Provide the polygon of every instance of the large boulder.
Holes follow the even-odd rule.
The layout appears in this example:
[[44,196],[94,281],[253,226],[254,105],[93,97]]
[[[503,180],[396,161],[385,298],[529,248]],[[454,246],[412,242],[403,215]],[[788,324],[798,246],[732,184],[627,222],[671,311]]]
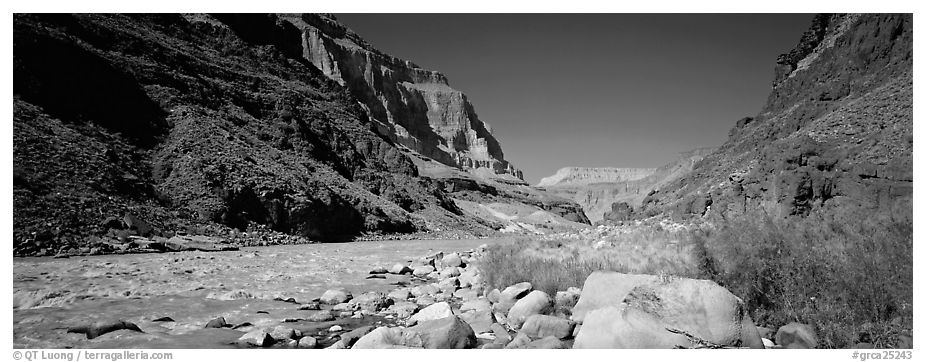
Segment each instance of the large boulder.
[[420,336],[424,348],[433,349],[456,349],[471,348],[476,345],[476,339],[474,331],[466,322],[455,316],[420,322],[417,326],[407,329],[411,332]]
[[614,272],[593,272],[586,280],[583,287],[578,301],[572,310],[572,314],[571,319],[579,323],[583,322],[586,314],[591,311],[597,309],[607,306],[615,306],[621,303],[628,293],[637,286],[643,284],[660,282],[660,278],[652,275],[626,274]]
[[783,348],[788,349],[814,349],[817,345],[817,336],[813,329],[810,325],[793,322],[779,328],[775,337],[775,342]]
[[[408,338],[403,327],[379,327],[358,339],[351,348],[354,349],[392,349],[415,348],[406,346]],[[343,343],[341,348],[348,348]]]
[[510,309],[507,316],[509,326],[516,329],[521,327],[525,320],[532,315],[539,314],[543,314],[549,312],[552,308],[552,301],[548,294],[542,291],[536,290],[531,292],[524,297],[518,300]]
[[512,306],[520,299],[528,294],[532,289],[531,283],[527,282],[521,282],[506,288],[499,293],[496,298],[493,294],[495,293],[490,293],[489,297],[490,301],[497,298],[496,304],[493,308],[502,313],[507,313]]
[[462,265],[462,259],[458,253],[452,253],[448,254],[442,258],[441,263],[442,267],[446,268],[451,267],[458,267]]
[[441,302],[439,303],[431,304],[414,315],[407,320],[406,325],[411,326],[421,322],[445,318],[453,316],[453,313],[450,306],[447,302]]
[[71,333],[84,333],[88,339],[93,339],[108,333],[120,330],[130,330],[138,332],[143,332],[137,325],[131,322],[120,320],[103,320],[92,324],[69,328],[66,332]]
[[603,298],[588,293],[599,291],[617,297],[597,283],[610,280],[619,287],[640,281],[640,276],[611,272],[594,272],[587,281],[579,303],[588,297],[604,305],[584,314],[584,322],[576,338],[574,348],[655,348],[696,347],[705,342],[709,344],[738,347],[763,348],[763,344],[756,328],[745,311],[744,302],[724,288],[711,281],[679,278],[668,280],[657,278],[653,281],[639,283],[621,298],[605,303]]
[[560,339],[564,339],[572,336],[575,326],[575,322],[562,318],[551,316],[536,314],[527,318],[520,331],[532,338],[542,338],[550,336]]

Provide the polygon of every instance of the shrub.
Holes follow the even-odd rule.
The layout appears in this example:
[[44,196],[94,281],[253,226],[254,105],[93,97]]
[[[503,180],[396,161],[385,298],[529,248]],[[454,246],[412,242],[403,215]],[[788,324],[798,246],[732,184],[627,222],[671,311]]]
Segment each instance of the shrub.
[[794,321],[815,325],[824,348],[844,348],[860,341],[859,336],[869,335],[878,348],[888,348],[894,345],[898,333],[912,318],[912,224],[870,219],[863,213],[843,213],[839,220],[819,215],[793,219],[777,219],[755,214],[728,221],[712,230],[694,235],[694,243],[703,249],[702,271],[743,299],[759,324],[778,326]]

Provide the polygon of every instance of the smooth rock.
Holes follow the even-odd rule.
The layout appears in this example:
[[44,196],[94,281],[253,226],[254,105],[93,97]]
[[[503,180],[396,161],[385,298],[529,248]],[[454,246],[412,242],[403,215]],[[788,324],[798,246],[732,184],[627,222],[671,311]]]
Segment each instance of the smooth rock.
[[424,348],[433,349],[456,349],[471,348],[476,346],[476,338],[473,329],[465,322],[455,316],[432,320],[421,321],[416,326],[409,328],[410,332],[417,333],[421,338]]
[[298,340],[296,345],[295,348],[306,349],[313,349],[317,347],[317,339],[313,337],[309,336],[304,336]]
[[816,347],[818,339],[816,334],[810,325],[793,322],[779,328],[776,334],[775,341],[776,343],[786,349],[812,349]]
[[[638,284],[618,302],[612,301],[589,313],[577,336],[573,348],[653,348],[698,347],[683,334],[670,332],[667,328],[687,333],[714,344],[735,347],[765,348],[756,328],[745,311],[744,303],[724,288],[711,281],[679,278]],[[615,280],[619,286],[625,274],[610,272],[594,272],[588,279]],[[602,288],[587,280],[585,284],[592,287],[583,289],[579,304],[591,293]],[[599,273],[608,275],[603,279]],[[634,275],[630,280],[639,280]]]
[[342,289],[330,289],[325,292],[320,298],[320,302],[326,304],[334,305],[342,303],[349,301],[352,297],[351,293],[346,291]]
[[535,290],[517,301],[510,309],[507,315],[508,321],[508,325],[515,329],[519,329],[529,315],[542,314],[549,312],[552,308],[552,301],[548,294],[542,291]]
[[410,289],[406,288],[400,288],[402,289],[397,289],[390,292],[387,296],[395,301],[403,301],[408,299],[412,297]]
[[498,300],[493,307],[498,311],[504,313],[508,313],[509,309],[512,308],[517,301],[525,296],[530,292],[532,287],[529,282],[523,282],[508,287],[499,293]]
[[224,317],[218,317],[208,322],[207,323],[204,328],[222,328],[228,326],[229,326]]
[[449,267],[442,269],[439,273],[439,277],[442,278],[446,278],[457,277],[461,275],[461,274],[458,267],[452,266],[454,267]]
[[418,323],[431,320],[435,320],[453,316],[453,313],[449,304],[445,302],[439,302],[431,305],[421,310],[407,320],[406,325],[408,326],[412,326]]
[[616,306],[620,305],[629,292],[638,285],[661,282],[659,276],[636,274],[628,274],[613,272],[593,272],[586,280],[583,287],[578,301],[572,311],[571,319],[579,323],[583,322],[586,313],[607,306]]
[[269,333],[271,337],[278,341],[282,341],[291,340],[297,339],[297,335],[298,335],[297,331],[292,328],[280,325],[273,328]]
[[412,273],[412,269],[408,267],[408,266],[404,264],[399,263],[392,266],[389,271],[390,274],[397,274],[395,275],[407,274]]
[[275,339],[269,334],[267,328],[259,328],[251,331],[243,335],[238,339],[238,343],[248,345],[262,347],[267,347],[271,346],[275,343]]
[[552,336],[558,339],[564,339],[572,336],[575,322],[566,319],[544,315],[536,314],[528,317],[524,323],[520,331],[532,338],[542,338]]
[[346,348],[350,348],[361,338],[365,335],[371,332],[375,328],[372,326],[365,326],[353,330],[349,332],[340,335],[340,340]]
[[[415,335],[411,335],[406,332],[405,328],[399,327],[379,327],[366,334],[357,340],[351,348],[354,349],[385,349],[408,348],[421,348],[422,344],[420,338]],[[407,346],[412,344],[412,347]]]
[[494,318],[491,310],[485,309],[480,310],[469,310],[460,314],[461,319],[470,325],[474,332],[478,334],[492,332],[491,326],[496,322]]
[[112,320],[108,321],[101,321],[88,325],[69,328],[66,332],[71,333],[84,333],[88,339],[93,339],[105,334],[119,330],[130,330],[139,332],[143,332],[135,323],[120,320]]
[[368,273],[371,274],[385,274],[389,272],[386,268],[382,267],[378,267],[373,269]]
[[323,322],[330,321],[335,319],[335,315],[331,311],[327,310],[321,310],[309,314],[305,319],[305,320],[313,322]]
[[436,270],[435,269],[434,267],[429,265],[425,265],[423,266],[418,266],[413,270],[412,274],[419,277],[425,277]]
[[462,260],[459,254],[455,253],[451,253],[446,255],[441,259],[441,263],[444,268],[453,267],[458,267],[462,265]]

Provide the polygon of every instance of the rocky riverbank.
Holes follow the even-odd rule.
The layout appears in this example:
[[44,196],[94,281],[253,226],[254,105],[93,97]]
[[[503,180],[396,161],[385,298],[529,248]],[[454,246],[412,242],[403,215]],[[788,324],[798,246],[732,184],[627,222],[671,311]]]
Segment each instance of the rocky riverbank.
[[[175,265],[202,277],[189,279],[185,270],[170,285],[177,290],[148,289],[135,263],[102,262],[111,269],[136,269],[128,275],[84,272],[84,277],[124,278],[120,283],[141,282],[126,295],[106,295],[102,305],[86,303],[94,297],[74,295],[68,300],[50,295],[30,301],[30,292],[14,288],[14,344],[21,347],[132,348],[517,348],[750,348],[778,347],[772,340],[790,347],[812,348],[816,343],[812,328],[798,324],[782,327],[774,337],[772,328],[755,328],[740,299],[713,282],[673,277],[595,272],[581,286],[549,294],[524,281],[499,289],[487,287],[480,270],[488,244],[455,252],[430,251],[423,257],[402,258],[397,250],[396,254],[368,250],[388,247],[368,242],[346,244],[365,247],[337,256],[307,255],[309,261],[326,272],[351,271],[340,278],[367,281],[347,286],[332,280],[306,290],[299,273],[317,274],[316,270],[303,270],[308,263],[286,261],[280,257],[296,258],[289,249],[259,249],[255,251],[203,253],[196,251],[158,255],[175,259],[165,262],[166,271]],[[232,270],[207,270],[187,265],[201,265],[215,256],[227,267],[237,263],[238,274],[251,280],[240,283]],[[193,279],[207,280],[211,274],[223,274],[226,285],[191,284]],[[429,244],[453,251],[454,242]],[[405,249],[420,253],[426,242]],[[14,281],[21,288],[26,276],[14,276]],[[69,262],[74,260],[48,259],[44,264]],[[20,274],[47,275],[19,268]],[[354,264],[333,265],[332,260],[350,261]],[[323,244],[292,247],[331,247]],[[98,258],[120,258],[133,257],[111,255]],[[361,249],[376,257],[359,255]],[[363,272],[356,269],[367,264]]]

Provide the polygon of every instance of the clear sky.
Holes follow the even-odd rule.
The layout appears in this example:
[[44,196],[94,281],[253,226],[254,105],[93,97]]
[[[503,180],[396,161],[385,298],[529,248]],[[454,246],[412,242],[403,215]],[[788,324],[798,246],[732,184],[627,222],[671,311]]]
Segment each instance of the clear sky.
[[524,171],[525,179],[532,184],[566,166],[612,167],[657,167],[672,160],[677,153],[699,147],[720,145],[726,140],[729,129],[742,117],[756,115],[770,93],[776,57],[794,47],[810,24],[813,14],[337,14],[338,19],[380,50],[445,74],[453,87],[467,94],[481,120],[491,125],[508,160]]

